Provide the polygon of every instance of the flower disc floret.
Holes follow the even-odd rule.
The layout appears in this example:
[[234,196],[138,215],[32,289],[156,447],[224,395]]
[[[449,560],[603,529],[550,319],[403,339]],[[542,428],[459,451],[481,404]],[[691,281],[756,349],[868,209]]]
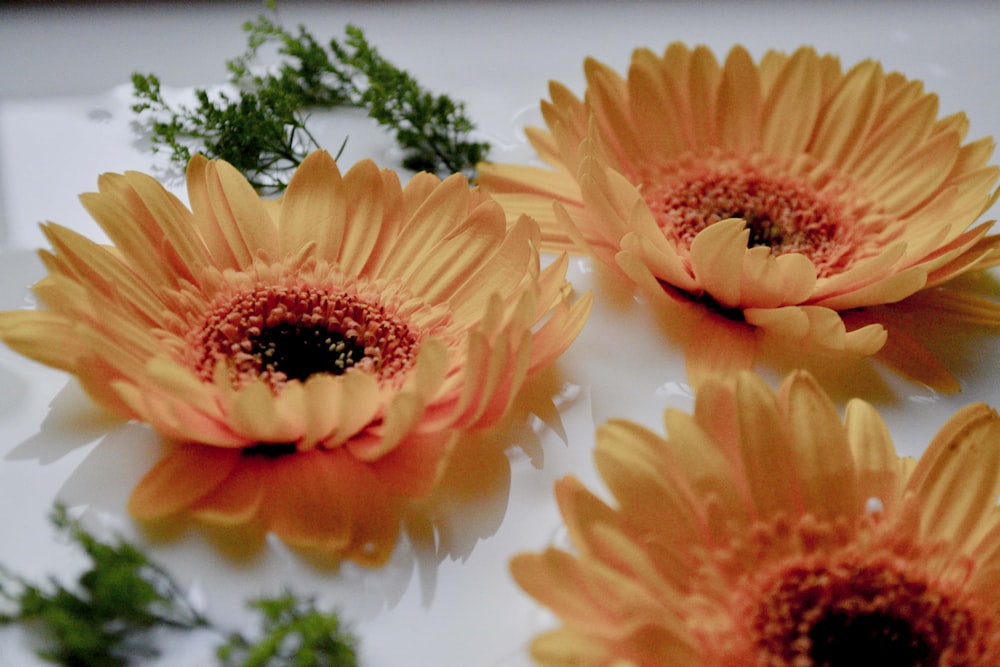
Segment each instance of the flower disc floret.
[[415,362],[423,333],[375,299],[368,300],[358,294],[342,290],[334,285],[324,288],[313,286],[294,287],[262,285],[252,290],[225,297],[198,322],[191,326],[186,336],[192,355],[191,363],[201,380],[210,381],[219,362],[227,366],[234,389],[263,377],[276,392],[289,380],[304,381],[316,374],[340,375],[352,368],[372,374],[382,382],[401,381]]

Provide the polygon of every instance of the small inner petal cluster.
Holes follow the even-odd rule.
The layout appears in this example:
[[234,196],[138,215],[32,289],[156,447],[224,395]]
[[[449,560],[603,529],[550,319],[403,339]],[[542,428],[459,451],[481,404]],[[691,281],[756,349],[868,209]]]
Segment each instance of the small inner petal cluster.
[[382,380],[401,379],[414,363],[421,336],[402,319],[387,312],[381,304],[369,302],[349,291],[332,292],[314,287],[263,286],[253,291],[237,294],[210,310],[201,325],[193,329],[189,338],[195,356],[193,364],[202,380],[211,380],[219,363],[225,364],[234,389],[261,378],[277,390],[289,380],[304,381],[316,373],[341,374],[351,368],[377,375]]
[[737,218],[743,219],[749,232],[747,247],[768,247],[774,256],[796,253],[809,257],[820,278],[844,271],[867,255],[871,239],[866,238],[873,225],[868,219],[870,206],[863,205],[847,183],[834,179],[820,186],[805,178],[790,175],[775,161],[763,167],[757,166],[753,160],[733,156],[729,158],[700,159],[690,158],[668,167],[645,179],[641,188],[644,200],[666,238],[675,244],[679,252],[688,252],[695,237],[707,227],[724,219]]

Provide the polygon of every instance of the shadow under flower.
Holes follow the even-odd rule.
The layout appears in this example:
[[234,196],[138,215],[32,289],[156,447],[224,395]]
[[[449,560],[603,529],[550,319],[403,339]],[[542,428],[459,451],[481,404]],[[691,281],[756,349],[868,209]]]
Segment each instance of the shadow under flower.
[[[991,273],[962,275],[939,288],[926,290],[897,303],[842,312],[848,330],[855,330],[870,324],[880,324],[888,331],[888,341],[878,353],[867,357],[813,347],[790,339],[759,340],[754,371],[776,386],[792,370],[807,369],[837,403],[857,397],[877,405],[895,405],[919,392],[934,395],[962,392],[969,386],[980,384],[994,374],[983,360],[996,358],[1000,345],[996,335],[1000,323],[990,309],[984,308],[981,321],[974,321],[977,299],[986,302],[1000,300],[1000,284]],[[634,297],[642,307],[650,310],[647,319],[658,332],[664,345],[683,351],[704,327],[715,321],[721,326],[738,324],[716,314],[700,322],[661,309],[638,288]]]
[[[39,432],[18,445],[7,454],[4,460],[17,461],[36,460],[42,465],[47,465],[76,449],[112,435],[115,431],[123,429],[133,432],[130,437],[136,438],[141,427],[124,424],[92,402],[85,394],[75,380],[69,380],[53,398],[49,405],[49,410],[39,427]],[[104,471],[115,471],[117,466],[112,465]]]
[[[129,495],[144,473],[154,465],[169,444],[145,424],[119,421],[93,404],[72,379],[55,395],[37,433],[15,447],[5,458],[20,461],[35,460],[46,466],[82,447],[93,446],[58,489],[57,500],[82,512],[90,524],[136,538],[155,560],[176,572],[180,581],[202,581],[210,597],[226,594],[225,588],[245,594],[245,589],[278,584],[300,586],[302,581],[320,582],[321,595],[331,594],[336,600],[349,600],[353,615],[366,616],[397,605],[416,580],[422,606],[429,607],[435,596],[438,567],[444,559],[467,560],[481,541],[494,535],[506,517],[511,487],[511,449],[518,448],[534,470],[542,467],[549,439],[566,446],[559,410],[574,400],[574,393],[566,393],[560,374],[553,368],[533,378],[523,389],[505,422],[493,429],[467,437],[458,448],[434,492],[409,506],[404,516],[402,536],[389,561],[380,568],[364,567],[329,554],[292,548],[268,533],[262,522],[235,528],[212,527],[188,518],[173,518],[151,524],[134,524],[124,513]],[[224,572],[225,582],[211,572]]]

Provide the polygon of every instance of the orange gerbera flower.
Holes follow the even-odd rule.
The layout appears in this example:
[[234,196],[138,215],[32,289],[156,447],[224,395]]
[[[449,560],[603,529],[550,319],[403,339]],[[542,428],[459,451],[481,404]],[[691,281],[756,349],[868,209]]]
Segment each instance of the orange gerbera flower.
[[331,551],[370,565],[385,561],[397,538],[403,499],[426,494],[437,482],[450,450],[464,432],[496,425],[529,375],[567,349],[589,313],[589,295],[570,306],[565,257],[540,270],[537,226],[526,217],[508,230],[502,209],[458,175],[445,180],[419,173],[402,189],[396,174],[363,160],[342,176],[331,156],[319,151],[301,163],[281,201],[261,200],[242,176],[228,164],[193,158],[187,172],[190,211],[153,179],[138,173],[101,176],[98,193],[83,195],[82,202],[116,245],[103,247],[53,223],[44,228],[55,252],[41,252],[49,273],[34,289],[49,309],[0,313],[0,338],[24,355],[74,374],[97,402],[124,418],[143,420],[179,444],[137,485],[128,507],[139,520],[153,520],[183,513],[219,525],[261,524],[292,545]]
[[804,667],[857,664],[986,666],[1000,664],[1000,458],[1000,416],[981,403],[961,410],[937,433],[919,462],[898,458],[884,423],[872,406],[855,398],[842,418],[812,376],[800,371],[790,375],[776,393],[749,371],[729,382],[707,380],[697,394],[693,416],[669,409],[664,415],[668,439],[626,421],[612,421],[599,429],[595,462],[617,505],[611,506],[570,477],[558,482],[556,493],[576,553],[555,549],[516,556],[511,569],[519,585],[561,617],[562,627],[536,638],[531,651],[541,665],[733,666]]
[[[790,55],[769,51],[757,65],[743,47],[733,47],[722,66],[708,49],[674,43],[661,57],[646,49],[635,51],[626,79],[591,58],[586,61],[587,91],[583,101],[555,81],[541,107],[549,132],[529,127],[528,137],[542,159],[558,170],[512,165],[481,165],[478,180],[514,217],[528,212],[539,220],[547,247],[582,250],[633,279],[684,323],[688,375],[695,384],[710,375],[749,368],[764,350],[789,349],[861,357],[878,353],[906,373],[943,390],[957,390],[957,380],[899,324],[907,312],[934,318],[943,312],[989,327],[1000,324],[1000,305],[957,290],[937,289],[960,274],[997,264],[997,236],[986,236],[989,225],[971,226],[991,205],[999,168],[987,165],[994,144],[988,139],[962,144],[969,125],[964,113],[937,119],[938,98],[898,73],[885,74],[878,63],[867,59],[844,73],[837,59],[803,47]],[[922,290],[922,299],[906,300]]]

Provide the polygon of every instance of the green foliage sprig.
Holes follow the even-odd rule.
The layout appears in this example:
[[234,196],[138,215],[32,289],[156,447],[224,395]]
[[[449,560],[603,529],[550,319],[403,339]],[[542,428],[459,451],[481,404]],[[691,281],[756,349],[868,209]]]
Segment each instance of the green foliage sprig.
[[224,633],[189,603],[183,590],[162,567],[151,561],[140,549],[117,536],[106,542],[99,540],[68,515],[65,508],[57,505],[51,516],[52,523],[88,556],[91,566],[79,576],[74,588],[68,588],[53,577],[42,587],[0,569],[0,596],[14,612],[0,613],[0,625],[22,624],[26,629],[39,631],[46,643],[37,654],[46,661],[66,667],[126,667],[159,654],[151,632],[156,629],[185,631],[202,628],[225,635],[225,641],[216,652],[221,667],[356,667],[356,639],[343,630],[336,614],[320,612],[312,598],[301,600],[289,591],[278,597],[251,600],[247,606],[263,615],[260,639],[253,640],[236,632]]
[[253,643],[239,633],[230,634],[227,643],[219,647],[217,654],[223,667],[356,667],[356,640],[342,630],[339,620],[335,615],[318,613],[313,599],[301,600],[289,593],[277,598],[253,600],[249,605],[263,615],[261,638]]
[[163,97],[159,78],[152,74],[144,75],[136,73],[131,76],[135,95],[139,101],[131,107],[138,113],[150,111],[153,117],[148,122],[153,152],[168,151],[172,162],[183,168],[195,152],[227,161],[243,173],[254,187],[263,191],[280,191],[287,185],[282,174],[298,165],[306,154],[319,145],[305,126],[304,117],[296,100],[273,91],[240,91],[235,99],[221,92],[214,97],[203,89],[195,90],[197,106],[173,108]]
[[[486,158],[490,144],[469,140],[475,128],[462,103],[423,89],[412,75],[382,57],[357,26],[347,25],[343,42],[332,38],[326,48],[301,25],[294,33],[264,14],[242,26],[249,38],[246,53],[226,63],[231,83],[239,90],[235,97],[221,93],[213,96],[203,89],[196,89],[197,106],[174,108],[163,97],[156,75],[133,74],[134,112],[148,115],[153,151],[168,150],[172,161],[183,167],[195,151],[226,160],[238,168],[260,190],[280,191],[288,184],[284,176],[319,144],[305,126],[309,110],[347,107],[363,109],[380,125],[391,131],[404,154],[402,163],[407,169],[431,171],[443,176],[458,171],[472,177],[476,164]],[[273,73],[253,73],[261,47],[276,46],[280,61]]]

